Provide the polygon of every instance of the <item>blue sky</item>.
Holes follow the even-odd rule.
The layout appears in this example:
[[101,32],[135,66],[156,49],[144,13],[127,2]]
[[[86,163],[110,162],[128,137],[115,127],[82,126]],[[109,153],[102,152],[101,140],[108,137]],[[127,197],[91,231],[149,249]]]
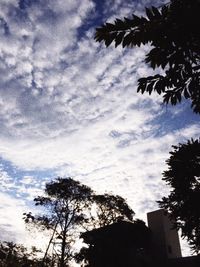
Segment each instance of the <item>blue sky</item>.
[[81,181],[101,193],[110,192],[124,196],[139,218],[145,219],[145,213],[157,208],[156,200],[167,194],[169,189],[161,180],[162,173],[166,168],[165,161],[169,156],[171,145],[198,137],[200,128],[199,116],[192,113],[188,101],[174,107],[163,105],[160,97],[156,95],[151,96],[136,94],[137,78],[153,73],[142,60],[149,47],[126,49],[110,47],[106,49],[103,44],[95,43],[94,38],[95,27],[106,21],[113,21],[115,17],[131,16],[132,13],[142,14],[145,6],[161,5],[166,1],[141,1],[109,0],[103,1],[81,0],[0,0],[0,185],[0,228],[3,239],[11,238],[17,242],[25,242],[30,239],[23,228],[22,213],[33,208],[31,200],[41,193],[47,181],[58,176],[70,176]]

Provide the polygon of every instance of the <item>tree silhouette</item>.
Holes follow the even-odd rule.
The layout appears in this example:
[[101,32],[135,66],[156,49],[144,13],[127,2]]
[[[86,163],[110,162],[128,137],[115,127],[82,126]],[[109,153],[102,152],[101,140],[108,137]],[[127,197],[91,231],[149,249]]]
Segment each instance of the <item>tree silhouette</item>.
[[15,244],[14,242],[10,242],[4,241],[5,242],[0,241],[0,266],[3,267],[36,267],[40,266],[41,263],[41,259],[39,259],[37,253],[41,251],[39,250],[38,250],[34,247],[33,247],[28,251],[23,245]]
[[142,93],[147,92],[150,94],[154,91],[163,95],[163,102],[175,105],[182,100],[183,97],[190,100],[192,109],[196,113],[200,113],[200,33],[199,28],[200,0],[171,0],[171,2],[159,8],[154,7],[150,8],[146,8],[146,16],[137,17],[134,13],[132,18],[116,19],[114,23],[107,23],[96,29],[95,40],[99,42],[104,41],[107,48],[113,41],[116,47],[121,44],[124,47],[130,47],[139,46],[143,44],[151,44],[151,51],[146,55],[145,60],[153,69],[160,67],[164,70],[164,75],[157,73],[155,76],[143,77],[138,80],[138,87],[137,91]]
[[168,211],[171,216],[176,219],[175,226],[179,229],[181,229],[182,235],[183,237],[187,238],[191,247],[193,251],[198,252],[200,251],[200,210],[199,206],[200,200],[200,139],[198,140],[190,140],[184,144],[180,144],[177,146],[173,146],[173,151],[169,153],[171,154],[170,158],[166,161],[168,166],[168,170],[163,173],[163,179],[167,184],[171,186],[170,193],[168,197],[163,197],[162,201],[158,201],[160,206]]
[[89,221],[89,225],[93,228],[97,228],[102,227],[121,220],[132,221],[135,213],[134,212],[128,205],[125,200],[125,199],[120,196],[116,195],[107,194],[99,195],[94,194],[92,198],[92,201],[95,207],[94,207],[93,211],[90,216]]
[[56,180],[46,184],[45,192],[44,196],[39,196],[34,199],[35,205],[43,207],[44,211],[42,214],[34,215],[30,212],[28,213],[24,213],[24,220],[29,225],[38,227],[41,230],[47,230],[51,233],[49,243],[43,261],[43,266],[47,266],[45,264],[49,249],[53,247],[55,252],[52,259],[54,262],[56,257],[60,267],[67,266],[68,262],[73,258],[73,253],[72,246],[79,237],[81,231],[95,228],[100,226],[104,226],[120,220],[132,220],[134,213],[122,197],[109,194],[101,195],[95,194],[90,188],[71,178],[57,178]]
[[46,258],[50,245],[53,244],[53,248],[57,257],[59,266],[63,267],[67,266],[68,262],[71,260],[72,256],[71,246],[74,241],[74,237],[75,227],[83,223],[86,219],[84,211],[86,209],[90,206],[90,199],[92,191],[90,188],[70,178],[57,178],[56,180],[46,184],[45,192],[44,196],[39,196],[34,199],[35,205],[44,207],[46,209],[46,213],[41,215],[37,215],[33,216],[32,213],[26,213],[24,218],[26,223],[30,223],[38,227],[43,230],[48,230],[51,232],[51,236],[47,250],[44,258]]

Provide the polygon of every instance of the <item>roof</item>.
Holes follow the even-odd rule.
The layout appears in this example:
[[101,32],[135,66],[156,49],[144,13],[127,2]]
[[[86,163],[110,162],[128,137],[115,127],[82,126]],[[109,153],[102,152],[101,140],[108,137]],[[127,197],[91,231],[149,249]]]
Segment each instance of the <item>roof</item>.
[[150,231],[143,221],[139,220],[137,220],[133,222],[121,221],[96,229],[83,233],[81,236],[84,240],[85,243],[92,244],[96,244],[100,242],[108,242],[117,243],[122,242],[126,243],[126,245],[130,244],[131,245],[136,244],[140,246],[146,246],[150,239]]

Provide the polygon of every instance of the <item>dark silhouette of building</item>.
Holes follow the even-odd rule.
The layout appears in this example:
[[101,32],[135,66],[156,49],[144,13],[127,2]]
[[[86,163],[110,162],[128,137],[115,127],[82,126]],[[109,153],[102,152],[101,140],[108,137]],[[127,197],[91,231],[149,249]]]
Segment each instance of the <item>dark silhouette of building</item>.
[[150,231],[143,221],[138,220],[134,223],[122,221],[84,233],[81,237],[83,238],[85,243],[89,244],[89,247],[85,256],[88,266],[97,267],[128,267],[139,266],[143,267],[148,266],[149,260],[149,250],[151,243],[151,235]]
[[139,220],[132,223],[130,222],[122,221],[103,227],[86,232],[81,236],[88,245],[88,249],[85,250],[85,260],[89,267],[152,267],[150,266],[159,267],[200,267],[200,256],[182,257],[179,239],[177,231],[173,227],[173,223],[162,209],[160,210],[154,211],[147,214],[148,228],[144,222]]
[[152,241],[151,254],[156,260],[158,266],[167,267],[200,267],[200,257],[198,256],[182,257],[180,243],[178,233],[176,229],[174,229],[174,221],[170,219],[166,212],[162,209],[160,209],[155,211],[147,213],[147,218],[148,226],[151,231],[152,237]]
[[152,251],[153,255],[158,255],[159,257],[163,259],[178,258],[182,257],[181,250],[178,233],[176,229],[173,228],[173,223],[165,213],[163,209],[161,209],[148,213],[147,212],[147,216],[148,226],[152,233]]

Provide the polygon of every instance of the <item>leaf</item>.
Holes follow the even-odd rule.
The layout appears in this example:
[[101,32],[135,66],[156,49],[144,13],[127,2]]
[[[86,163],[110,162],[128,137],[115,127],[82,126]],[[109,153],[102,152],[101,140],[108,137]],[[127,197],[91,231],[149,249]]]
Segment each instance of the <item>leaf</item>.
[[189,84],[188,85],[188,90],[191,96],[193,94],[195,86],[195,84],[194,80],[191,80]]
[[149,94],[150,96],[151,94],[152,93],[155,82],[156,81],[152,81],[147,85],[146,90]]
[[167,59],[163,59],[163,62],[162,60],[161,65],[162,69],[164,69],[168,63]]
[[168,14],[168,7],[165,5],[164,5],[161,10],[162,15],[167,16]]
[[134,31],[132,40],[131,45],[134,46],[139,46],[143,43],[144,45],[146,42],[145,37],[143,32],[139,31]]
[[152,11],[154,15],[155,18],[158,19],[161,17],[161,13],[159,12],[158,8],[157,8],[153,6],[152,7]]
[[156,92],[160,95],[161,93],[165,91],[165,86],[166,84],[164,79],[162,78],[161,78],[156,82],[155,87]]
[[131,28],[136,27],[136,26],[133,19],[132,20],[127,18],[124,18],[125,23],[127,26],[127,27]]
[[141,25],[141,18],[135,15],[135,14],[131,15],[133,16],[133,23],[136,27],[137,26]]
[[185,98],[188,99],[190,96],[189,92],[186,87],[183,92]]
[[176,94],[177,101],[180,102],[181,102],[181,91],[179,90]]
[[116,30],[115,25],[111,23],[106,23],[104,27],[103,26],[104,30],[107,29],[105,30],[109,32],[110,31]]
[[115,38],[117,34],[116,32],[109,34],[105,40],[105,44],[107,47],[112,43]]
[[137,92],[141,92],[143,94],[145,92],[147,83],[147,79],[145,78],[140,78],[138,81],[138,83]]
[[145,8],[146,12],[146,14],[149,20],[150,20],[154,19],[154,15],[151,9],[147,8]]
[[132,31],[124,37],[123,42],[122,44],[123,48],[130,45],[132,41],[133,37],[133,32]]
[[125,32],[120,32],[115,39],[115,47],[116,47],[120,44],[121,44],[122,41],[125,34]]
[[137,81],[140,83],[146,83],[147,79],[148,78],[141,78]]
[[168,92],[166,92],[163,96],[163,102],[168,104],[171,96],[172,95]]
[[170,97],[171,103],[172,105],[176,105],[177,101],[177,96],[175,95],[171,95],[171,99]]
[[127,26],[126,23],[127,22],[125,22],[120,19],[116,19],[115,22],[115,30],[117,26],[118,31],[119,30],[123,30],[127,29],[128,24]]

